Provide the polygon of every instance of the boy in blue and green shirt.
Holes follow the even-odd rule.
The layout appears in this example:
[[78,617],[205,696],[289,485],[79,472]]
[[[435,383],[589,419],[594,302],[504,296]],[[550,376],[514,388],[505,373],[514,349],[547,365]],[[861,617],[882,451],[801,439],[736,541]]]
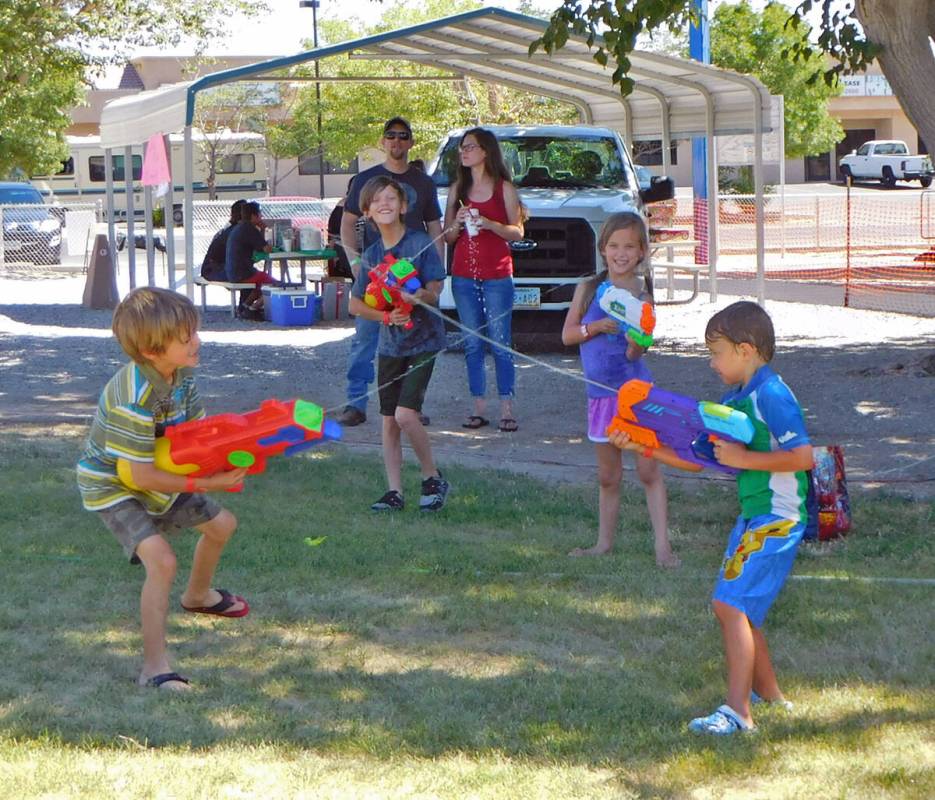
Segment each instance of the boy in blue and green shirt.
[[[749,445],[719,440],[713,443],[717,461],[740,470],[737,481],[741,512],[731,533],[713,596],[713,608],[721,627],[728,670],[727,701],[709,716],[693,719],[688,726],[693,732],[722,735],[754,730],[750,701],[761,701],[788,706],[779,687],[770,658],[762,626],[768,610],[786,581],[807,522],[806,502],[808,486],[807,470],[812,469],[813,457],[800,406],[792,392],[767,363],[773,358],[775,339],[772,323],[765,311],[753,302],[741,301],[727,307],[710,318],[704,335],[711,356],[710,365],[724,383],[735,386],[720,402],[748,414],[756,432]],[[659,448],[654,456],[665,463],[685,467],[668,448]],[[633,450],[633,443],[623,434],[610,438],[618,446]]]

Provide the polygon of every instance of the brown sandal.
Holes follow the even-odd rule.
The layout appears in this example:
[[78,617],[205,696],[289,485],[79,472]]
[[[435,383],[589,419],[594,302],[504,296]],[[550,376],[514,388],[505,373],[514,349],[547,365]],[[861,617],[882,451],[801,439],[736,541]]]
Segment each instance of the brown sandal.
[[489,420],[479,415],[472,415],[468,417],[466,422],[461,424],[463,428],[472,429],[477,429],[489,425]]
[[499,431],[504,432],[516,432],[518,429],[518,422],[513,418],[502,418],[499,423]]

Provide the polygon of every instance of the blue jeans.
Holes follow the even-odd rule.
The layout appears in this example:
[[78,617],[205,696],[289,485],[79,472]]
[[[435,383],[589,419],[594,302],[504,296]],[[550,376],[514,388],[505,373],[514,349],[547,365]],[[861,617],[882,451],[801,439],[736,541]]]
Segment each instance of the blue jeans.
[[[500,346],[511,347],[511,327],[514,287],[512,278],[488,280],[479,280],[454,276],[451,281],[452,292],[461,323],[471,329],[486,335]],[[474,397],[484,397],[486,390],[485,357],[486,343],[476,336],[465,333],[464,346],[470,393]],[[515,375],[512,353],[499,346],[493,346],[493,351],[498,393],[501,398],[510,398],[514,395]]]
[[347,380],[347,404],[366,413],[368,398],[367,394],[369,386],[375,379],[374,361],[377,349],[381,324],[380,322],[356,317],[355,332],[348,357]]

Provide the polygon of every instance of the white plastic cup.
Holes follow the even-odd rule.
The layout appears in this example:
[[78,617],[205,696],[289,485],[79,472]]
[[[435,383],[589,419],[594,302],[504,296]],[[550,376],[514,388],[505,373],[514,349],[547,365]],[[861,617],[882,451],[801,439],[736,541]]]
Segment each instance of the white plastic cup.
[[465,219],[465,227],[469,236],[469,237],[473,237],[479,234],[480,228],[478,222],[479,214],[479,210],[473,207],[468,209],[469,214]]

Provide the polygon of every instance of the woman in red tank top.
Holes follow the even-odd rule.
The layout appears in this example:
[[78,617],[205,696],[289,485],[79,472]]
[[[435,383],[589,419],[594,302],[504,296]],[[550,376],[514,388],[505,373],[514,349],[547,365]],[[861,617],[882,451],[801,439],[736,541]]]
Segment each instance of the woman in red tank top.
[[[451,287],[461,323],[473,331],[484,329],[487,336],[499,345],[493,348],[498,394],[501,401],[499,430],[513,433],[518,427],[513,410],[515,372],[510,348],[513,295],[513,264],[508,242],[523,239],[522,207],[494,134],[482,128],[473,128],[463,134],[459,147],[461,162],[448,199],[445,220],[445,240],[454,246]],[[469,386],[474,402],[473,412],[462,426],[468,428],[480,428],[490,423],[484,416],[486,408],[485,342],[475,335],[466,332],[464,344]]]

